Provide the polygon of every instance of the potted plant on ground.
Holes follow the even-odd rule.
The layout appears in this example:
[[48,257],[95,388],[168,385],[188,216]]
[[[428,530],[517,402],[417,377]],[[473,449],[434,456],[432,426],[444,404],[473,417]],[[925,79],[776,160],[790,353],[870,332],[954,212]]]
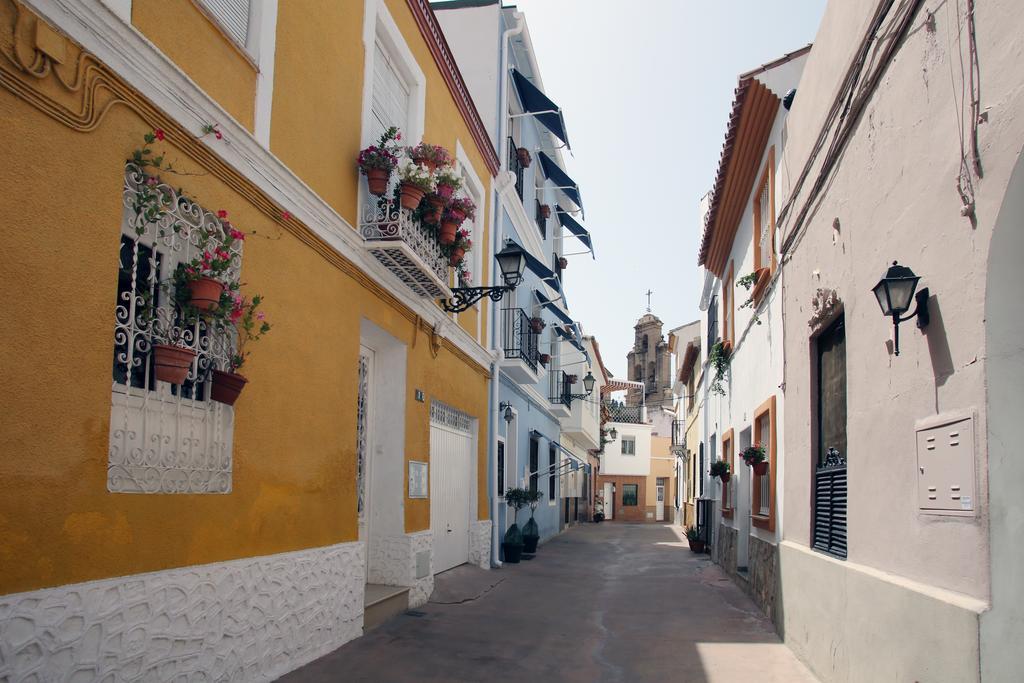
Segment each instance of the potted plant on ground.
[[532,162],[532,157],[528,149],[524,147],[519,147],[516,151],[518,161],[520,165],[524,168],[529,168]]
[[766,451],[763,445],[755,444],[743,450],[740,455],[748,466],[752,467],[754,473],[760,476],[767,474],[769,465],[767,458]]
[[403,208],[411,211],[416,210],[426,194],[434,190],[434,180],[432,174],[426,167],[415,162],[408,158],[399,166],[400,192],[400,201]]
[[689,547],[693,553],[703,553],[705,550],[705,543],[700,537],[698,529],[694,526],[690,526],[685,529],[686,536]]
[[502,545],[505,563],[519,563],[522,555],[524,545],[523,536],[517,524],[518,511],[528,504],[526,498],[528,492],[521,488],[510,488],[505,491],[505,503],[513,510],[514,520],[504,535]]
[[383,133],[376,145],[372,145],[360,151],[357,160],[360,171],[366,176],[369,190],[373,194],[380,196],[386,193],[390,176],[398,163],[396,142],[401,140],[401,135],[396,127],[392,127]]
[[452,244],[449,258],[451,267],[456,267],[462,262],[466,252],[472,249],[472,242],[468,230],[461,229],[457,231],[455,240]]
[[407,154],[414,162],[427,168],[430,172],[434,172],[438,167],[449,166],[455,161],[448,150],[442,146],[421,142],[415,146],[408,148]]
[[723,483],[727,483],[731,476],[729,463],[725,461],[719,460],[712,463],[709,470],[710,476],[719,478]]
[[524,545],[523,553],[528,554],[535,554],[540,537],[539,531],[539,527],[534,518],[534,513],[536,509],[543,497],[543,493],[539,490],[526,490],[526,501],[530,508],[530,518],[523,528],[522,533]]
[[237,345],[235,353],[231,357],[229,371],[213,369],[212,378],[211,399],[229,405],[234,404],[248,380],[237,372],[243,365],[249,354],[247,347],[248,343],[257,341],[270,330],[270,325],[265,319],[265,314],[258,310],[263,298],[259,295],[253,295],[251,300],[237,294],[228,318],[228,323],[234,326],[237,333]]

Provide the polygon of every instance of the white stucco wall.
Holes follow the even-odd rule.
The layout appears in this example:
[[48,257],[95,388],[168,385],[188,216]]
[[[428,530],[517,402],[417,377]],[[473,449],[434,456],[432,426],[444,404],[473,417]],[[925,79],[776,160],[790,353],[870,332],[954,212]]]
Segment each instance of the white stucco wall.
[[[846,322],[849,486],[848,532],[849,560],[843,564],[807,550],[781,559],[786,641],[825,680],[893,680],[978,680],[978,615],[990,598],[988,435],[986,401],[985,280],[992,229],[1024,140],[1020,62],[1024,19],[1016,2],[1001,0],[976,6],[984,121],[977,130],[984,178],[974,177],[977,225],[961,215],[961,203],[955,187],[960,165],[960,49],[966,56],[967,42],[957,24],[957,4],[927,0],[873,95],[784,272],[786,425],[785,534],[789,548],[806,548],[810,541],[814,403],[809,321],[817,288],[835,289],[842,302]],[[829,2],[788,123],[789,138],[778,177],[784,195],[800,171],[876,4],[873,0]],[[967,516],[943,516],[919,511],[915,422],[960,411],[975,411],[975,514]],[[891,321],[883,317],[870,290],[894,259],[913,268],[931,292],[931,324],[925,332],[906,322],[901,327],[901,356],[890,353]],[[808,587],[828,584],[840,601],[806,599]],[[892,599],[899,599],[903,613],[891,614]],[[911,610],[930,618],[910,624]],[[940,653],[958,652],[955,666]],[[891,585],[898,585],[899,598],[887,597]],[[1020,600],[1019,557],[1017,589],[1011,599]],[[866,647],[866,631],[878,647]]]
[[[606,444],[604,453],[601,457],[600,474],[615,475],[626,475],[649,476],[651,468],[651,426],[647,425],[629,423],[607,422],[606,429],[615,429],[618,433],[615,441]],[[635,456],[625,456],[621,454],[621,444],[624,436],[635,438]]]

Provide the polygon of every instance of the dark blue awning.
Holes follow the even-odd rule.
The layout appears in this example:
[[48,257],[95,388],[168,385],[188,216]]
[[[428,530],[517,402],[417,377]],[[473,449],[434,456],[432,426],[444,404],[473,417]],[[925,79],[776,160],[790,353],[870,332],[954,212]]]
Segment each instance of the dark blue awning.
[[535,118],[568,146],[569,144],[561,109],[516,69],[512,69],[512,78],[524,111],[535,114]]
[[592,242],[589,232],[566,211],[560,206],[556,206],[556,213],[562,226],[566,228],[577,237],[590,251],[594,257]]
[[559,306],[548,298],[541,290],[534,290],[535,295],[539,303],[545,308],[553,313],[560,320],[567,325],[573,325],[574,323],[573,319]]
[[557,289],[559,289],[558,277],[556,273],[542,262],[531,254],[524,248],[513,240],[507,240],[517,246],[523,251],[526,268],[535,274],[542,280],[551,284]]
[[538,154],[545,177],[553,181],[558,188],[578,207],[582,210],[583,208],[578,186],[552,159],[543,152],[538,152]]

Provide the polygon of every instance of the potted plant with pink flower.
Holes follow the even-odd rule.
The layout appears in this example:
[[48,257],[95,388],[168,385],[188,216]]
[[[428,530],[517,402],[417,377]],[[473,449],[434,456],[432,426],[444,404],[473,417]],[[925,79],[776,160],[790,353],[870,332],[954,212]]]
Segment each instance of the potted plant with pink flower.
[[401,134],[396,127],[391,127],[382,134],[376,145],[372,145],[360,151],[357,160],[360,171],[366,176],[369,190],[372,194],[380,196],[386,193],[390,177],[398,163],[398,149],[397,142],[401,140]]
[[245,239],[245,233],[237,230],[227,220],[227,211],[221,210],[217,214],[221,226],[207,225],[198,231],[195,245],[197,254],[191,260],[178,265],[174,274],[175,297],[181,304],[192,307],[201,315],[209,315],[215,312],[221,304],[228,286],[226,282],[229,272],[236,262],[238,254],[231,251],[234,243]]
[[455,243],[457,229],[466,219],[473,220],[475,216],[476,207],[472,200],[467,197],[460,196],[453,199],[444,213],[439,234],[439,242],[444,245]]
[[434,191],[426,195],[426,206],[423,213],[423,221],[434,226],[440,222],[443,212],[454,194],[461,187],[462,181],[461,177],[455,173],[451,166],[445,166],[440,168],[434,173],[435,185]]
[[448,150],[442,146],[422,142],[415,146],[408,148],[407,153],[410,158],[415,162],[428,168],[430,172],[434,172],[438,168],[453,165],[454,159]]
[[472,247],[472,242],[469,231],[465,229],[459,229],[456,233],[456,240],[451,244],[450,261],[450,265],[454,267],[458,266],[463,260],[467,251],[470,251]]
[[211,399],[231,406],[235,403],[248,380],[238,372],[245,362],[249,354],[248,344],[257,341],[272,328],[266,320],[264,312],[258,310],[263,298],[259,295],[254,295],[249,299],[236,292],[233,297],[231,310],[225,321],[234,327],[237,335],[237,346],[231,357],[228,370],[214,369],[212,375]]

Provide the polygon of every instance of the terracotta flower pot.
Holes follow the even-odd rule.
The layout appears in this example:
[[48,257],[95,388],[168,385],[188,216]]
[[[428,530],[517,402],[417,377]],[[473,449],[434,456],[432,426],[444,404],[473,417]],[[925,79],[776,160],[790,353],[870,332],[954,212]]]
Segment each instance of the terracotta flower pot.
[[454,189],[451,185],[443,184],[438,184],[436,188],[436,192],[442,199],[446,200],[450,200],[454,193]]
[[186,379],[192,364],[196,357],[196,353],[194,350],[177,346],[164,344],[156,344],[152,347],[155,375],[157,380],[175,384],[182,384]]
[[214,370],[212,380],[211,398],[216,401],[233,406],[248,380],[240,374],[218,370]]
[[731,473],[724,473],[720,475],[719,476],[719,477],[723,483],[727,483],[729,481],[731,477]]
[[380,196],[386,194],[390,174],[389,170],[376,168],[366,169],[365,173],[369,190],[374,195]]
[[558,260],[559,269],[562,270],[566,269],[568,264],[567,258],[563,257],[559,257]]
[[423,215],[423,220],[428,223],[435,225],[440,222],[445,203],[444,199],[435,194],[431,194],[426,197],[428,206]]
[[532,164],[532,158],[529,151],[523,147],[518,147],[517,150],[517,157],[519,162],[522,167],[527,168]]
[[425,196],[426,191],[419,187],[410,183],[402,182],[400,186],[401,194],[401,203],[402,207],[411,211],[416,209]]
[[543,218],[546,219],[550,218],[551,212],[551,207],[545,204],[540,206],[540,212]]
[[767,475],[769,468],[769,462],[763,461],[753,465],[752,468],[755,474],[762,476]]
[[458,209],[450,209],[449,212],[450,217],[460,225],[464,222],[466,218],[466,214],[462,211]]
[[550,354],[540,354],[539,357],[539,361],[540,361],[542,365],[546,366],[550,361]]
[[224,290],[225,286],[222,282],[210,277],[204,276],[192,281],[186,283],[190,292],[190,304],[202,313],[207,313],[216,309],[219,303],[221,295]]
[[457,266],[459,262],[461,262],[465,254],[465,249],[458,247],[454,248],[450,256],[450,265],[453,267]]
[[439,242],[443,245],[452,244],[455,240],[459,224],[450,220],[444,220],[441,224],[439,232]]
[[412,160],[417,164],[425,167],[432,173],[436,170],[437,166],[436,162],[434,160],[424,157],[413,157]]
[[533,333],[538,334],[542,333],[546,325],[542,319],[538,317],[530,319],[531,330]]

